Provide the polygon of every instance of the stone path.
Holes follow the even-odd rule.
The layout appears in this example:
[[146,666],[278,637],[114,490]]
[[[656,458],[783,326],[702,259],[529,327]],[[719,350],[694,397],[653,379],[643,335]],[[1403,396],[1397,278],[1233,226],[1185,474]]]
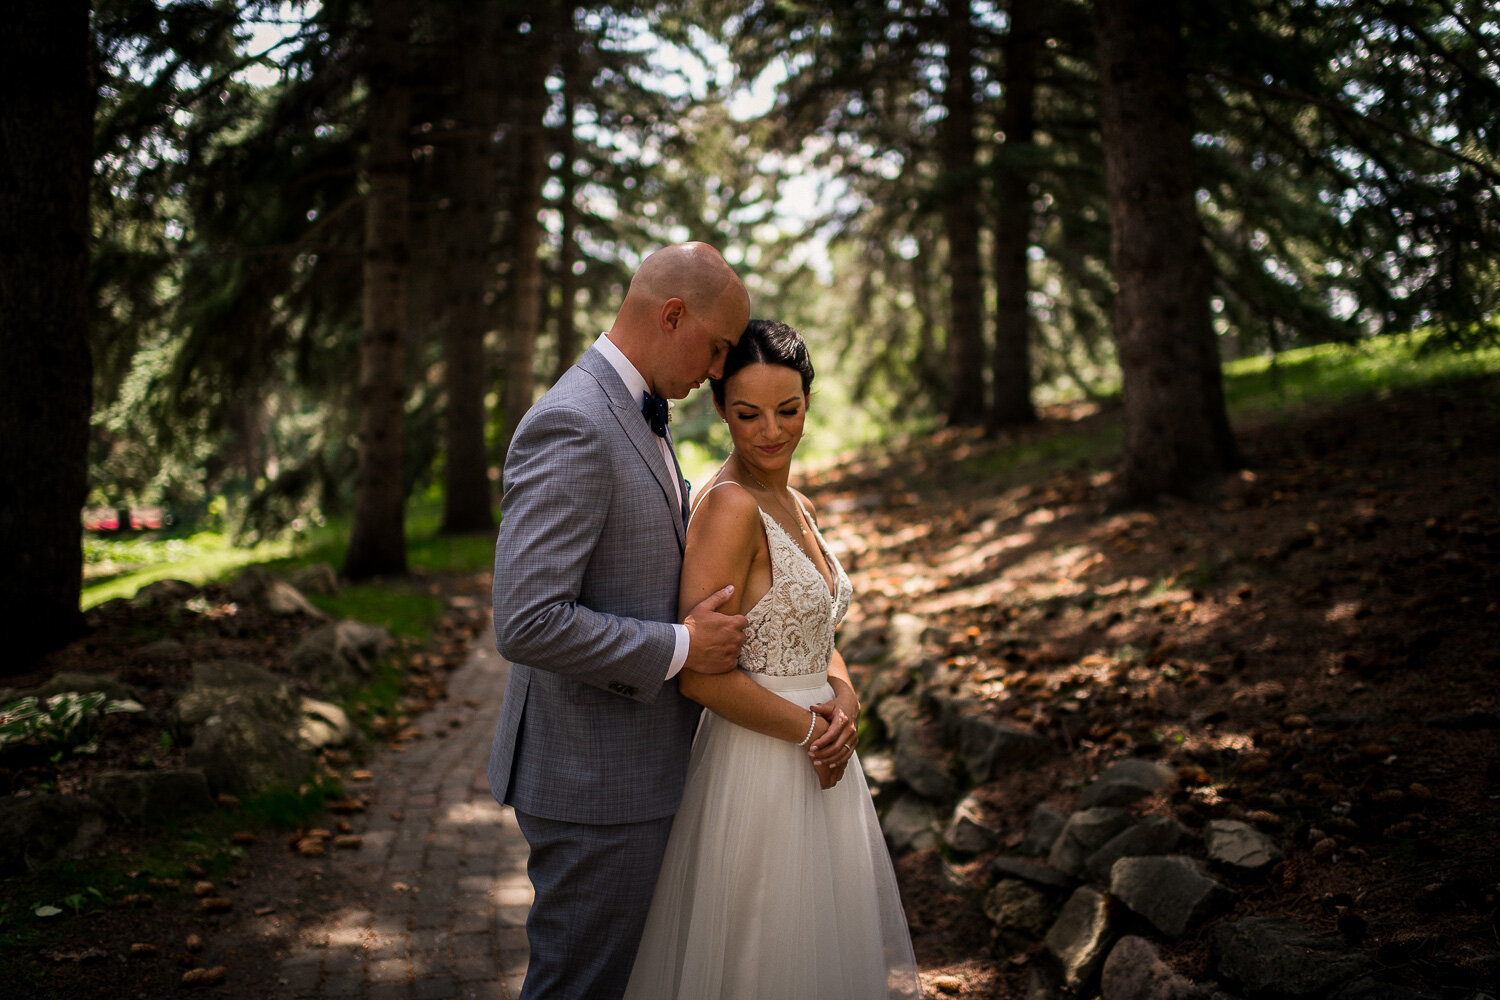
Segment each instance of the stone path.
[[519,993],[528,958],[524,921],[533,896],[525,871],[527,848],[510,809],[492,800],[485,772],[489,746],[509,666],[494,649],[490,628],[482,629],[465,664],[449,677],[448,699],[416,721],[424,736],[401,750],[385,750],[369,765],[373,780],[350,790],[371,795],[370,809],[355,824],[364,841],[356,852],[333,851],[326,860],[329,877],[354,888],[345,898],[356,900],[297,928],[295,942],[278,975],[278,999],[366,998],[370,1000],[513,1000]]

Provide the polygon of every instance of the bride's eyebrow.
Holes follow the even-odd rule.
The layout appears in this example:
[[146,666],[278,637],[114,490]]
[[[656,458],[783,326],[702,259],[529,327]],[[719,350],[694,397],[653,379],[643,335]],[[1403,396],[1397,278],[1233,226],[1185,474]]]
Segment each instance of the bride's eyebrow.
[[[740,399],[730,400],[730,405],[742,406],[752,408],[756,408],[755,403]],[[798,401],[802,397],[794,395],[776,404],[773,408],[778,408]]]

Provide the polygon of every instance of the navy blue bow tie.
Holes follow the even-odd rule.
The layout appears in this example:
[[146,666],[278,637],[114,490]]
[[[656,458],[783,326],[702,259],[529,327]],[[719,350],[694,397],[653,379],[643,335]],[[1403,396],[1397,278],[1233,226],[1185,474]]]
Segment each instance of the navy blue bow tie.
[[664,397],[653,394],[648,390],[645,394],[642,405],[642,414],[655,434],[660,437],[666,437],[669,417],[668,400]]

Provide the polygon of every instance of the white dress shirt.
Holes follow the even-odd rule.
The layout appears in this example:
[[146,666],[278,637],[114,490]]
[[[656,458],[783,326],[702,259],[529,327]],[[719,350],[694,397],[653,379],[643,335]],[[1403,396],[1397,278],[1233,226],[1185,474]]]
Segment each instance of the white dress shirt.
[[[620,376],[627,389],[640,404],[650,388],[647,382],[621,350],[604,333],[595,341],[595,346]],[[689,650],[690,638],[685,625],[675,624],[676,642],[673,657],[666,674],[668,680],[681,671]],[[665,436],[657,438],[667,469],[674,470],[678,468],[669,442]],[[682,489],[675,471],[672,477],[674,491],[680,510],[683,504]]]

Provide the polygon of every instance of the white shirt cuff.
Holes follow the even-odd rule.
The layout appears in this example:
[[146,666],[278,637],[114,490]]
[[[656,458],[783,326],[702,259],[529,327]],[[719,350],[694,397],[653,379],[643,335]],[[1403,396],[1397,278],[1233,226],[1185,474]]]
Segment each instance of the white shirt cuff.
[[668,680],[676,676],[681,670],[688,655],[690,643],[689,633],[685,625],[677,624],[674,627],[676,638],[674,654],[666,674]]

